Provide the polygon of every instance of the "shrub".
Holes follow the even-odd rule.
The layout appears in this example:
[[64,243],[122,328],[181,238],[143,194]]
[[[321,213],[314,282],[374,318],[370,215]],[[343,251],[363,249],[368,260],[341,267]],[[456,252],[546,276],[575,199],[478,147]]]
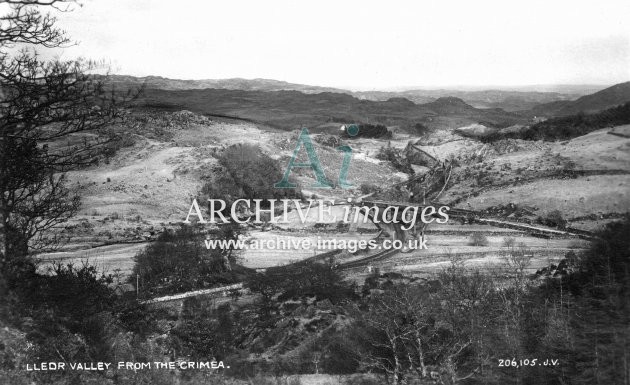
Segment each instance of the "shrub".
[[538,218],[538,222],[546,226],[555,227],[562,229],[566,228],[567,221],[563,218],[562,213],[558,210],[553,210],[545,215]]
[[[213,249],[206,249],[204,242],[205,234],[189,226],[183,225],[176,230],[168,230],[161,233],[156,241],[148,246],[134,257],[135,263],[130,282],[135,285],[137,274],[139,277],[141,294],[167,294],[203,288],[216,285],[229,284],[240,281],[246,271],[234,265],[235,261],[233,250]],[[224,239],[235,239],[237,235],[235,228],[223,226],[221,231],[213,237]]]
[[489,245],[489,241],[486,236],[480,233],[476,232],[471,236],[469,241],[469,245],[474,246],[487,246]]
[[403,155],[401,151],[389,145],[381,147],[375,157],[381,160],[389,161],[396,170],[409,174],[414,174],[414,170],[411,166],[409,159]]
[[380,191],[379,190],[379,188],[377,185],[370,183],[365,182],[361,184],[360,187],[361,194],[365,195]]
[[429,133],[430,131],[428,127],[421,123],[417,123],[413,126],[413,130],[416,135],[422,136]]
[[101,273],[93,266],[86,264],[81,266],[54,264],[45,275],[37,274],[35,270],[22,267],[16,280],[9,282],[11,291],[19,303],[12,306],[16,314],[29,320],[22,326],[31,347],[29,348],[31,356],[43,360],[58,360],[60,355],[69,361],[96,360],[105,359],[111,350],[110,339],[120,331],[120,325],[116,323],[115,313],[126,306],[126,302],[117,296],[112,276]]
[[133,135],[125,134],[110,133],[105,134],[108,136],[108,141],[102,147],[100,151],[104,161],[108,165],[110,160],[121,148],[131,147],[135,145],[135,140]]
[[216,310],[204,305],[198,300],[194,298],[189,298],[183,303],[182,315],[177,325],[172,331],[175,344],[179,347],[184,355],[198,359],[208,359],[212,357],[218,360],[222,360],[235,349],[234,341],[238,334],[239,325],[235,317],[238,313],[232,312],[230,306],[226,304],[219,306]]
[[228,147],[217,157],[222,168],[216,171],[211,181],[202,186],[201,192],[205,197],[225,200],[228,205],[237,199],[269,199],[300,198],[299,189],[276,189],[273,185],[282,179],[283,173],[277,162],[262,152],[259,147],[246,144],[239,144]]
[[342,145],[341,139],[337,136],[326,134],[321,134],[318,136],[314,138],[316,142],[329,147],[333,147],[334,148]]
[[514,238],[512,237],[507,237],[503,239],[503,247],[509,248],[513,248],[515,246],[516,242]]
[[596,277],[602,281],[608,281],[615,280],[625,286],[627,295],[627,289],[630,285],[630,237],[627,236],[630,232],[630,216],[627,216],[623,221],[608,223],[598,235],[597,239],[593,241],[590,247],[584,254],[580,263],[583,276]]
[[354,290],[348,283],[344,282],[343,277],[329,266],[319,263],[302,263],[294,266],[269,268],[265,273],[260,273],[249,278],[246,284],[253,292],[260,293],[268,303],[277,294],[280,301],[291,299],[305,298],[313,295],[317,300],[328,299],[333,303],[337,303],[346,298],[354,297]]

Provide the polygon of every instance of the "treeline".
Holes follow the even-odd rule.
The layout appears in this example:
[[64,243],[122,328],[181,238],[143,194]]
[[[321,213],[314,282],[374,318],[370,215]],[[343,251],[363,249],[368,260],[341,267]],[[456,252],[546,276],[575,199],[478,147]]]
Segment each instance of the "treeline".
[[511,138],[529,140],[543,140],[548,141],[569,139],[581,136],[602,128],[612,127],[626,124],[630,124],[630,102],[593,114],[586,114],[582,113],[569,116],[552,118],[542,122],[537,123],[522,131],[518,132],[503,133],[498,132],[485,137],[481,138],[485,143],[507,138]]
[[344,137],[349,138],[363,137],[368,138],[375,138],[388,139],[392,137],[392,132],[388,130],[386,126],[381,124],[374,124],[362,123],[360,124],[356,124],[346,125],[346,128],[343,133]]

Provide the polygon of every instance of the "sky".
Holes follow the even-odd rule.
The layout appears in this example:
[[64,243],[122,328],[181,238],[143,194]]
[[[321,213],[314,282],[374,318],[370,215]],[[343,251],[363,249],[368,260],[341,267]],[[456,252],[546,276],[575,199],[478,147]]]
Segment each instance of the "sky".
[[264,78],[314,85],[361,89],[386,89],[419,87],[480,86],[511,86],[557,84],[596,84],[609,85],[630,80],[630,1],[535,0],[493,1],[475,0],[453,1],[344,1],[206,0],[82,0],[82,6],[58,15],[58,23],[77,44],[54,53],[65,59],[84,57],[109,61],[115,73],[142,76],[152,75],[181,79]]

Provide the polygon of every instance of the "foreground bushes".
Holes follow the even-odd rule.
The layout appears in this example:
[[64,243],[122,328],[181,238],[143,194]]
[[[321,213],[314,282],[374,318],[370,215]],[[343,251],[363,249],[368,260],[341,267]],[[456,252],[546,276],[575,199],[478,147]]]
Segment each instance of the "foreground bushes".
[[[129,296],[121,290],[120,284],[112,276],[101,273],[94,267],[86,264],[81,266],[56,264],[45,274],[38,274],[33,265],[24,260],[20,269],[13,269],[9,278],[8,293],[3,299],[0,323],[23,332],[28,342],[23,351],[14,351],[12,355],[3,354],[2,369],[24,370],[24,362],[66,361],[71,362],[108,361],[116,357],[121,359],[130,358],[141,351],[132,338],[134,334],[141,336],[153,330],[152,320],[143,307],[135,302],[135,296]],[[60,376],[59,373],[39,373],[46,377]],[[0,345],[3,351],[6,345]]]

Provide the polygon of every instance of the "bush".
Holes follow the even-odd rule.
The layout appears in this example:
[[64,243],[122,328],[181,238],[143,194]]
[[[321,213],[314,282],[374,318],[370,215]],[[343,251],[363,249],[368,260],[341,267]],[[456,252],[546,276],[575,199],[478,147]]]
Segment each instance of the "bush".
[[318,143],[319,143],[326,146],[335,148],[342,145],[342,143],[341,139],[337,136],[326,134],[321,134],[317,136],[316,136],[314,140]]
[[303,298],[314,296],[318,300],[328,299],[334,303],[338,303],[344,299],[354,297],[354,288],[343,280],[342,276],[327,265],[309,262],[291,266],[270,268],[264,273],[260,273],[249,278],[246,284],[253,292],[260,293],[267,302],[277,295],[280,301]]
[[43,361],[50,360],[58,360],[60,356],[69,361],[108,360],[114,348],[111,344],[113,338],[120,333],[124,325],[117,321],[116,315],[124,312],[128,302],[117,296],[112,276],[101,273],[93,266],[87,264],[77,267],[71,264],[55,264],[46,275],[37,274],[34,269],[20,268],[20,275],[16,281],[10,280],[11,297],[20,302],[12,305],[16,316],[26,320],[21,326],[31,346],[29,350],[31,358]]
[[507,237],[503,239],[503,247],[509,248],[513,248],[515,246],[516,242],[514,238],[512,237]]
[[[204,288],[212,286],[234,283],[240,281],[246,270],[234,265],[235,261],[233,250],[213,249],[206,249],[204,241],[206,235],[190,226],[183,225],[176,230],[168,230],[160,234],[156,241],[148,246],[134,257],[135,263],[130,282],[135,285],[138,274],[140,285],[140,293],[144,295],[167,294]],[[232,227],[222,227],[221,232],[212,236],[222,239],[235,239],[237,235],[236,229]]]
[[217,360],[224,360],[228,354],[235,350],[234,341],[240,333],[238,330],[239,326],[235,317],[238,313],[232,311],[229,305],[221,305],[215,311],[195,298],[189,298],[184,303],[181,317],[177,325],[172,331],[175,345],[179,346],[182,354],[189,357],[202,360],[208,360],[213,357]]
[[546,226],[555,227],[560,229],[564,229],[566,227],[567,221],[563,218],[562,214],[559,210],[555,210],[548,213],[544,216],[538,217],[538,222]]
[[582,272],[585,276],[598,278],[602,281],[609,281],[613,280],[625,285],[626,295],[627,291],[630,287],[630,236],[630,216],[627,216],[623,221],[608,223],[598,235],[598,238],[592,242],[591,246],[584,254],[580,263]]
[[107,143],[104,144],[100,151],[104,161],[108,165],[110,160],[121,148],[131,147],[135,145],[135,140],[133,135],[125,134],[126,135],[111,133],[111,132],[106,135],[109,137]]
[[360,187],[361,194],[365,195],[377,192],[379,191],[379,187],[377,185],[370,183],[365,182],[361,184]]
[[402,151],[401,151],[389,145],[381,147],[375,157],[381,160],[389,161],[396,170],[409,174],[414,174],[414,171],[408,158],[403,155]]
[[421,123],[416,123],[413,127],[413,133],[419,136],[422,136],[429,133],[430,131],[428,127]]
[[225,200],[228,205],[237,199],[269,199],[300,198],[299,189],[277,189],[273,186],[283,178],[283,172],[276,161],[265,154],[256,146],[245,144],[239,144],[228,147],[217,157],[222,169],[216,171],[211,181],[202,186],[201,193],[207,198]]
[[471,236],[469,241],[469,245],[474,246],[487,246],[489,245],[489,241],[486,236],[480,233],[476,232]]

